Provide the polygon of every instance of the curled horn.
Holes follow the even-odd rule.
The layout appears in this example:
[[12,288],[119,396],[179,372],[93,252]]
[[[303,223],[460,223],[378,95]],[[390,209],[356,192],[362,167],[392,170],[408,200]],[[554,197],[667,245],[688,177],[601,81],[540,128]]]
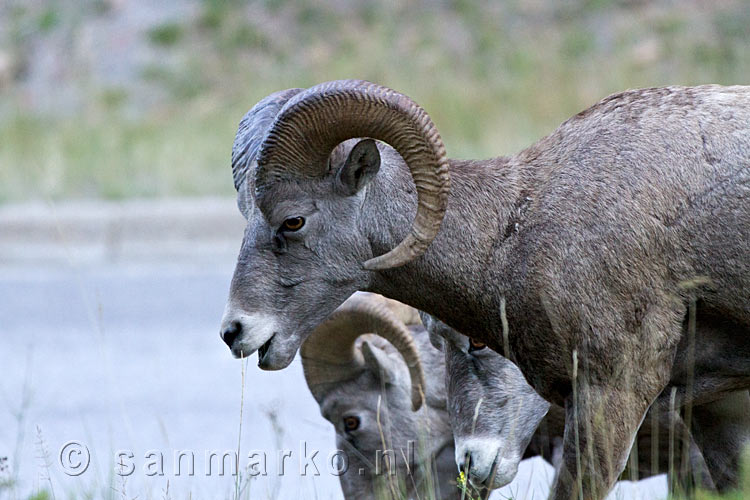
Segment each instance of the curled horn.
[[[276,92],[266,97],[259,102],[241,119],[232,148],[232,171],[235,189],[239,192],[247,177],[247,172],[254,169],[253,163],[257,158],[262,142],[266,135],[276,116],[285,104],[295,95],[305,89],[295,88]],[[253,183],[254,178],[250,178]]]
[[426,386],[423,370],[418,351],[409,329],[384,303],[372,300],[366,296],[355,294],[342,305],[323,323],[315,330],[302,346],[300,351],[305,377],[314,396],[319,397],[318,387],[323,384],[328,384],[346,380],[355,376],[363,370],[365,365],[362,353],[355,345],[356,339],[365,334],[375,334],[389,341],[399,351],[407,366],[411,380],[411,390],[412,408],[415,412],[422,406]]
[[372,292],[365,292],[359,291],[348,300],[366,300],[370,302],[380,304],[387,308],[397,319],[407,325],[422,325],[421,317],[418,310],[408,305],[403,303]]
[[255,196],[260,208],[265,214],[273,201],[272,196],[266,196],[269,186],[278,181],[322,176],[327,173],[327,160],[332,150],[344,140],[360,137],[369,137],[386,142],[399,152],[409,168],[417,190],[418,198],[417,212],[410,232],[399,245],[387,253],[366,261],[364,267],[370,270],[381,270],[401,266],[422,255],[437,235],[446,210],[449,190],[449,173],[444,144],[436,128],[426,112],[408,97],[386,87],[360,80],[341,80],[320,84],[292,97],[277,115],[261,147],[255,181]]

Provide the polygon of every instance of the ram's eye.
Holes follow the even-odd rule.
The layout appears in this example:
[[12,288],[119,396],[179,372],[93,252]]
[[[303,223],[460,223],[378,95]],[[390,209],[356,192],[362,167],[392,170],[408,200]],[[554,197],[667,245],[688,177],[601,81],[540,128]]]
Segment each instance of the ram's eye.
[[480,350],[486,348],[486,344],[483,343],[478,341],[473,338],[469,338],[469,352]]
[[296,231],[302,228],[305,223],[305,219],[302,217],[290,217],[285,219],[282,225],[282,230],[287,231]]
[[360,426],[360,421],[359,417],[353,416],[344,417],[344,428],[346,432],[351,432],[357,430]]

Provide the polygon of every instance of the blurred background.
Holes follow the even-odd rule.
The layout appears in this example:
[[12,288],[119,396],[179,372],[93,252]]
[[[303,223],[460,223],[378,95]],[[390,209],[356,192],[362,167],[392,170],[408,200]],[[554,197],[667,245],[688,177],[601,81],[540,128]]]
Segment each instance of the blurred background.
[[[140,458],[150,448],[234,449],[284,446],[297,450],[299,439],[312,439],[323,449],[333,449],[333,433],[305,388],[298,364],[281,373],[261,373],[250,360],[243,393],[240,362],[232,360],[218,337],[218,327],[242,231],[242,220],[234,206],[229,157],[238,120],[254,103],[273,91],[342,78],[362,78],[384,84],[411,96],[429,112],[441,132],[450,156],[466,158],[511,154],[553,130],[563,120],[615,91],[644,86],[750,83],[750,0],[520,0],[501,2],[458,0],[367,1],[265,0],[0,0],[0,498],[56,497],[167,498],[232,497],[233,478],[153,478],[138,474],[123,486],[113,474],[112,451],[131,447]],[[337,479],[294,477],[262,479],[250,498],[339,498]],[[62,444],[71,439],[87,440],[98,472],[68,478],[54,462]],[[549,477],[533,471],[510,491],[514,498],[541,497]],[[662,482],[633,489],[646,498],[664,496]],[[243,437],[238,436],[240,398],[244,394]],[[527,485],[537,478],[542,494]]]
[[2,0],[0,10],[0,201],[219,195],[232,195],[227,168],[231,141],[240,117],[257,101],[276,89],[308,86],[326,80],[355,77],[372,80],[407,93],[428,110],[442,133],[451,156],[483,157],[512,153],[549,132],[565,118],[613,92],[633,87],[684,84],[746,82],[750,69],[750,4],[745,0],[686,0],[672,1],[598,0],[432,1],[198,0]]

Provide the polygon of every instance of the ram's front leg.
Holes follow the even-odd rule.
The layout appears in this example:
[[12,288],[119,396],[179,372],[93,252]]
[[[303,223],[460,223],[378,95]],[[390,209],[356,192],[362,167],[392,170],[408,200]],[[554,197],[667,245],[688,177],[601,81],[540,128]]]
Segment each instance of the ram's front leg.
[[575,392],[566,399],[566,420],[564,438],[563,457],[550,498],[557,500],[602,500],[611,489],[625,466],[637,431],[650,404],[659,390],[655,389],[656,394],[651,395],[617,386],[577,383]]

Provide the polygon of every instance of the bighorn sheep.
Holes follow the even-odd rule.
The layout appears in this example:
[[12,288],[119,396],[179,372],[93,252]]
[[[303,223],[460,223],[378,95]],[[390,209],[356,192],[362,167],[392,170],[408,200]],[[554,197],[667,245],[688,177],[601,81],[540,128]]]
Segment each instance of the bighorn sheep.
[[[623,469],[635,435],[650,405],[667,385],[688,303],[696,301],[700,321],[735,323],[735,341],[750,342],[750,87],[673,87],[632,90],[610,96],[563,123],[555,132],[514,156],[480,161],[448,160],[440,136],[425,111],[403,94],[366,81],[340,81],[278,92],[262,100],[242,119],[233,147],[232,164],[239,205],[248,221],[220,333],[235,355],[258,352],[261,369],[280,369],[288,365],[308,334],[356,289],[376,292],[424,310],[502,353],[506,347],[529,382],[544,399],[566,408],[563,461],[552,498],[603,499]],[[750,360],[744,358],[727,388],[742,389],[750,386]]]
[[[472,482],[482,487],[498,488],[512,481],[522,458],[539,455],[552,463],[562,443],[565,417],[564,409],[547,403],[535,393],[512,362],[478,342],[457,332],[440,321],[422,312],[422,320],[434,346],[445,353],[447,401],[455,443],[456,460]],[[681,414],[680,402],[668,387],[651,407],[637,436],[629,463],[633,469],[624,476],[644,478],[659,473],[675,473],[670,482],[677,481],[683,490],[691,489],[694,482],[703,488],[723,491],[738,486],[740,458],[743,446],[750,441],[750,394],[745,390],[725,394],[712,391],[719,379],[715,375],[704,377],[705,373],[720,372],[710,365],[720,358],[724,374],[737,358],[732,344],[719,341],[721,332],[699,331],[695,333],[696,357],[692,382],[696,388],[691,403],[690,432]],[[688,384],[688,373],[676,364],[670,385],[674,388]],[[686,325],[678,353],[678,359],[684,359],[690,333]]]
[[[432,346],[415,310],[372,294],[356,293],[336,310],[301,346],[301,355],[306,381],[321,410],[321,414],[334,425],[338,449],[342,450],[348,458],[347,466],[339,479],[346,499],[391,498],[391,487],[404,492],[403,498],[459,499],[461,495],[455,483],[456,473],[453,443],[445,403],[443,354]],[[425,402],[417,412],[412,411],[412,392]],[[425,384],[423,365],[430,376]],[[385,494],[376,494],[380,488],[385,488]],[[394,462],[386,464],[386,457]]]
[[[346,498],[363,498],[388,485],[406,489],[406,497],[413,496],[415,487],[434,490],[439,498],[455,498],[461,495],[455,485],[456,465],[469,457],[472,467],[466,474],[482,490],[503,486],[513,480],[521,458],[540,456],[549,461],[561,450],[564,422],[564,411],[554,405],[545,419],[549,405],[527,384],[517,367],[505,358],[453,330],[445,324],[424,314],[422,320],[430,334],[430,343],[415,309],[377,295],[358,292],[348,299],[302,344],[301,353],[307,384],[320,406],[322,415],[336,428],[338,448],[346,451],[349,458],[348,468],[340,478]],[[669,419],[663,419],[659,436],[652,440],[650,424],[638,433],[638,478],[670,471]],[[731,476],[736,485],[739,447],[717,446],[717,454],[724,458],[711,473],[723,480]],[[714,486],[701,453],[691,438],[689,467],[704,488]],[[674,449],[672,467],[680,475],[684,428],[679,417],[672,424]],[[385,464],[379,463],[380,475],[375,469],[379,451],[393,448],[397,460],[394,478],[384,475]],[[417,413],[412,412],[409,394],[418,387],[427,387],[427,404]],[[428,450],[423,448],[412,473],[402,459],[416,451],[416,446],[409,451],[409,442],[429,442]],[[732,428],[734,435],[728,444],[740,444],[742,433]],[[658,446],[656,467],[651,466],[654,442]],[[443,377],[448,388],[447,401],[450,417],[448,424]],[[424,472],[430,465],[430,459],[434,459],[436,467],[429,475]],[[681,477],[682,486],[689,486],[690,476]],[[738,409],[747,409],[750,399],[744,390],[745,405]],[[722,420],[718,420],[708,427],[717,430]],[[665,418],[670,409],[667,405],[660,414]],[[446,429],[452,429],[456,449]],[[712,410],[721,419],[727,419],[722,413]],[[445,352],[445,366],[439,352]],[[747,426],[740,428],[747,435]]]

